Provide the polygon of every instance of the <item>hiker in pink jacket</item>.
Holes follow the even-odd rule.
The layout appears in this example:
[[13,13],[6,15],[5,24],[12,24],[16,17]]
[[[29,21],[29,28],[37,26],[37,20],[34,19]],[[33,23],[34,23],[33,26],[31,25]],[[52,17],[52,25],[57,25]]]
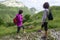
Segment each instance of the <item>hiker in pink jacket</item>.
[[22,16],[23,11],[21,10],[18,11],[20,12],[16,15],[17,21],[16,26],[17,24],[17,34],[19,39],[20,37],[19,36],[19,32],[22,27],[24,32],[23,21],[23,14]]
[[[18,20],[16,24],[19,28],[20,27],[23,25],[23,17],[22,13],[20,13],[16,15],[17,20]],[[21,10],[20,9],[20,11],[21,11]]]

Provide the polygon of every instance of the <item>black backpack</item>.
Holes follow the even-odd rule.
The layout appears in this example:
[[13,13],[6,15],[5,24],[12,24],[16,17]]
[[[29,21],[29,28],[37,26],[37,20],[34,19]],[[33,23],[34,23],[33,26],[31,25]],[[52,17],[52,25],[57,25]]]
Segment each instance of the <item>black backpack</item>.
[[53,16],[51,10],[49,10],[48,19],[49,20],[53,20]]

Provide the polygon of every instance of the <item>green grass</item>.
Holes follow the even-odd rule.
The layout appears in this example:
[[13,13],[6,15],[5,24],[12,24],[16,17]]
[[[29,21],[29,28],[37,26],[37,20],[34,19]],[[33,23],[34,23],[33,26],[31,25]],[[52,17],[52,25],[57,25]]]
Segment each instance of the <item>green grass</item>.
[[[16,26],[7,27],[3,26],[0,26],[0,36],[8,35],[12,34],[16,34],[17,28]],[[25,29],[25,31],[29,33],[29,32],[33,32],[39,30],[41,28],[38,26],[35,27],[31,29],[27,29],[29,28]],[[21,34],[23,31],[24,30],[20,30]]]
[[[2,26],[0,26],[0,36],[3,36],[3,35],[10,35],[10,34],[15,34],[16,33],[17,27],[16,26],[9,26],[7,27],[7,26],[3,26],[3,23],[6,23],[4,25],[7,23],[8,25],[13,24],[11,23],[17,12],[18,13],[18,10],[21,9],[25,12],[23,13],[25,15],[25,14],[30,14],[30,10],[29,11],[27,7],[24,7],[24,8],[16,8],[16,7],[13,8],[13,7],[6,7],[5,5],[2,5],[0,4],[0,25],[2,20]],[[26,22],[23,24],[27,27],[30,25],[34,26],[34,28],[31,29],[28,28],[25,29],[25,31],[29,33],[29,32],[33,32],[39,30],[41,28],[41,19],[42,19],[42,13],[43,13],[43,11],[38,13],[38,14],[35,14],[31,17],[31,19],[34,19],[31,22]],[[59,6],[53,6],[53,7],[51,7],[52,8],[52,13],[53,13],[54,20],[53,21],[50,21],[48,22],[48,27],[49,29],[56,29],[59,30],[60,27],[60,7]],[[23,31],[21,30],[21,32]],[[9,22],[10,22],[10,23]],[[9,24],[8,23],[9,23]]]
[[5,35],[11,34],[16,32],[16,27],[8,27],[0,26],[0,36]]
[[31,14],[30,10],[26,7],[19,7],[21,8],[15,7],[8,7],[2,4],[0,4],[0,18],[1,20],[0,21],[3,20],[3,23],[8,23],[13,21],[13,19],[18,12],[19,10],[23,10],[24,17],[26,14]]

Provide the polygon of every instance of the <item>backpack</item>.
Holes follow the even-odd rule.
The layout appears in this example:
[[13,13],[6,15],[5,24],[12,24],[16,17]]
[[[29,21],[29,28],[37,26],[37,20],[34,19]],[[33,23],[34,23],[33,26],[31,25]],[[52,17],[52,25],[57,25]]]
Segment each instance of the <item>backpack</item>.
[[49,11],[48,18],[48,20],[53,20],[53,16],[51,11]]
[[16,24],[17,23],[17,19],[16,16],[13,20],[13,23]]

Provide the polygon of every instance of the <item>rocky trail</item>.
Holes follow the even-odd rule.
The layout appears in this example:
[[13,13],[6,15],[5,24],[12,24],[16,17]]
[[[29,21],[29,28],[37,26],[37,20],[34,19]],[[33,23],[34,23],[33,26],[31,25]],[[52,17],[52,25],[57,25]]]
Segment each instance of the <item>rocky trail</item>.
[[[20,35],[18,35],[22,38],[17,39],[15,34],[14,36],[13,34],[11,35],[4,36],[0,38],[0,40],[44,40],[46,39],[43,39],[41,38],[43,34],[44,33],[38,32],[32,32],[28,33],[20,33]],[[56,31],[52,29],[53,30],[49,30],[48,36],[46,40],[55,40],[60,40],[60,31]]]

